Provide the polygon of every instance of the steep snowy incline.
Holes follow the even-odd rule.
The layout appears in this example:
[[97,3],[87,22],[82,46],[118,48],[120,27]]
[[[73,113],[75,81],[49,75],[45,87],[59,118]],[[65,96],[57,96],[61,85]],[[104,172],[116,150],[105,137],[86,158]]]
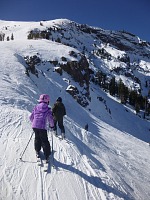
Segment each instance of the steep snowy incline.
[[[28,122],[28,115],[29,113],[6,107],[3,112],[0,112],[4,114],[0,117],[1,125],[1,141],[1,154],[0,167],[2,172],[0,177],[1,183],[1,191],[0,193],[1,199],[48,199],[92,199],[98,199],[102,196],[104,200],[105,195],[101,187],[101,181],[99,177],[96,173],[92,168],[88,162],[88,157],[81,154],[79,151],[83,149],[78,149],[73,142],[60,141],[60,140],[54,137],[54,146],[55,158],[54,162],[56,169],[52,169],[51,174],[45,174],[40,167],[37,166],[36,161],[35,154],[33,148],[33,139],[31,142],[23,158],[23,162],[19,161],[19,157],[24,148],[27,143],[32,131]],[[67,135],[70,134],[67,130]],[[84,148],[81,145],[80,148]]]
[[[46,199],[59,200],[92,199],[96,200],[103,199],[149,199],[149,185],[150,187],[149,177],[150,173],[149,168],[150,161],[149,156],[149,147],[146,143],[121,132],[100,120],[94,120],[98,129],[97,133],[87,132],[66,115],[65,119],[66,135],[67,139],[62,141],[54,137],[54,163],[56,168],[52,169],[50,173],[46,174],[36,163],[36,159],[34,149],[34,140],[32,139],[22,159],[23,163],[19,159],[29,139],[32,132],[28,118],[29,113],[26,111],[16,109],[5,106],[1,106],[0,127],[1,137],[0,154],[0,184],[1,188],[0,195],[2,200],[17,199]],[[51,134],[49,131],[49,140],[51,143]]]

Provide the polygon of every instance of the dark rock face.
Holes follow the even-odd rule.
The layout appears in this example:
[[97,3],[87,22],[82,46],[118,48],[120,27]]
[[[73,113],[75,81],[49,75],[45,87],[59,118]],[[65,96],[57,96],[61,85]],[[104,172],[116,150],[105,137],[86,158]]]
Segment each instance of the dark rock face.
[[41,62],[40,58],[35,55],[30,57],[28,56],[27,56],[24,58],[28,67],[26,69],[26,73],[29,77],[29,72],[31,72],[31,73],[36,75],[38,78],[38,71],[37,71],[35,66],[40,63],[41,63]]
[[65,90],[82,106],[85,107],[89,104],[87,100],[86,96],[82,95],[77,88],[78,87],[76,87],[72,85],[71,85]]
[[88,87],[89,84],[90,76],[89,64],[86,58],[84,57],[86,56],[82,56],[80,60],[78,61],[80,62],[76,61],[69,61],[65,64],[60,64],[61,68],[69,74],[70,74],[73,79],[80,84],[81,88],[85,83]]

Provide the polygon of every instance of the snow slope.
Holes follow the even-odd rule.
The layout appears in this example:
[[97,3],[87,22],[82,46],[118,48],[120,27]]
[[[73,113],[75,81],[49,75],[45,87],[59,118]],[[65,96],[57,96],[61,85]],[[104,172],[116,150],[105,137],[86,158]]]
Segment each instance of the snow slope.
[[[93,200],[119,200],[123,199],[128,200],[148,200],[150,195],[150,159],[149,154],[150,148],[148,144],[150,140],[149,122],[137,117],[129,107],[125,107],[107,94],[100,90],[94,85],[90,85],[91,101],[87,109],[81,107],[66,91],[69,83],[65,80],[70,80],[69,74],[65,73],[61,76],[54,71],[54,67],[51,63],[38,66],[39,78],[31,74],[29,77],[25,75],[25,69],[24,56],[38,54],[43,61],[51,59],[55,57],[58,59],[64,55],[69,59],[72,59],[68,53],[72,48],[55,42],[44,40],[26,40],[24,36],[21,40],[18,36],[17,40],[0,42],[0,84],[1,88],[0,99],[0,186],[0,199],[3,200]],[[51,98],[50,105],[52,106],[58,96],[61,96],[66,107],[67,113],[64,120],[64,124],[66,129],[66,140],[61,141],[57,138],[53,136],[54,152],[54,160],[55,168],[51,170],[46,174],[41,167],[37,166],[34,148],[34,135],[21,161],[19,159],[27,144],[32,133],[31,124],[29,121],[29,115],[37,101],[41,93],[48,93]],[[23,23],[24,28],[20,29],[20,35],[25,35],[27,29],[29,24]],[[52,144],[52,136],[50,130],[48,133],[50,143]],[[106,101],[107,105],[102,101],[97,100],[99,95]],[[87,123],[90,129],[86,132],[84,128]],[[78,83],[71,81],[74,85]],[[111,113],[107,111],[110,109]]]

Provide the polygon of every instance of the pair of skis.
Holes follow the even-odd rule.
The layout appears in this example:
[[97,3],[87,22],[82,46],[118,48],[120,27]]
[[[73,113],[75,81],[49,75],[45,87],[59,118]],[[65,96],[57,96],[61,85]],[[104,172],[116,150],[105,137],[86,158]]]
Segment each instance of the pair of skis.
[[55,168],[54,161],[54,157],[53,142],[53,134],[58,138],[60,139],[58,140],[64,140],[65,138],[65,134],[62,134],[61,137],[57,135],[57,134],[52,131],[51,132],[51,148],[52,150],[49,160],[47,161],[43,159],[42,160],[42,155],[39,155],[37,158],[37,162],[38,166],[41,166],[42,167],[44,172],[50,172],[52,167]]
[[52,156],[53,152],[52,151],[52,153],[48,161],[47,160],[43,160],[41,157],[41,156],[40,154],[38,158],[37,156],[37,165],[43,168],[43,171],[48,173],[48,172],[52,171],[51,170],[52,165],[54,168],[53,158],[53,154]]

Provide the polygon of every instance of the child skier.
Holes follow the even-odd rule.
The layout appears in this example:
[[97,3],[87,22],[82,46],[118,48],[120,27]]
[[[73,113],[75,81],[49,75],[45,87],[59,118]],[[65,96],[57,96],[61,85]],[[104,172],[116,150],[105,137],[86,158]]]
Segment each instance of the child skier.
[[61,130],[62,138],[66,137],[65,136],[65,129],[63,123],[63,118],[65,114],[66,116],[66,110],[64,104],[62,103],[62,99],[61,97],[57,97],[59,98],[57,99],[55,104],[54,105],[52,109],[52,112],[54,120],[54,129],[53,129],[55,132],[56,137],[57,135],[57,122],[58,124],[58,125]]
[[36,153],[37,157],[39,157],[39,153],[42,146],[44,154],[47,161],[49,160],[49,157],[51,152],[50,148],[50,144],[48,140],[47,131],[47,123],[49,124],[52,129],[54,127],[54,123],[51,110],[48,106],[50,99],[49,95],[45,94],[41,94],[39,100],[38,99],[39,104],[35,106],[30,116],[30,120],[32,123],[32,127],[35,134],[34,148],[35,148]]

